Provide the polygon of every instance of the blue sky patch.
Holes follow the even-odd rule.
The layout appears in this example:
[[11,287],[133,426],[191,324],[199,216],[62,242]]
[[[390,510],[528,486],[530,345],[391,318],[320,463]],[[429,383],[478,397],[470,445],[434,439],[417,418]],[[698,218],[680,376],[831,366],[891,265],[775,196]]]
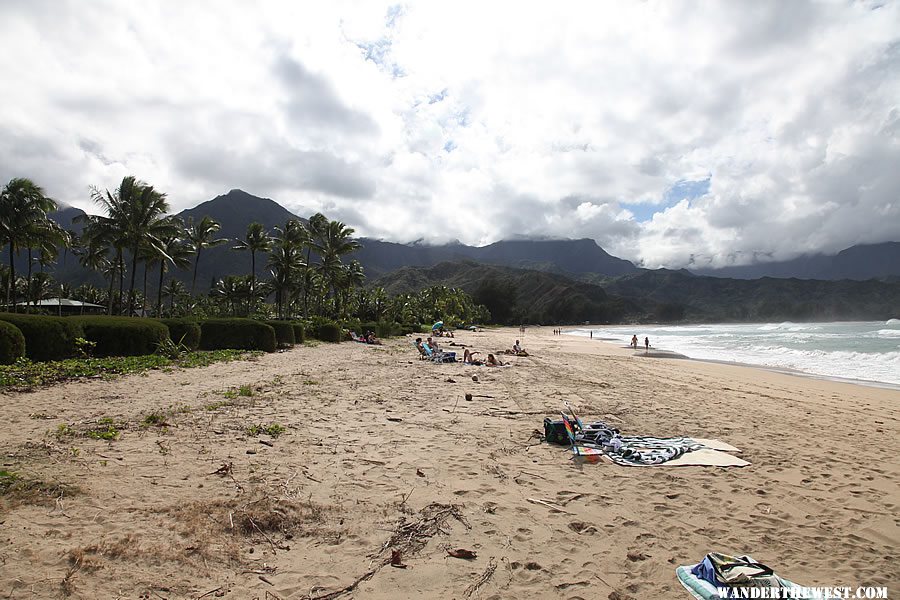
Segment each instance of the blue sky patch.
[[701,180],[679,180],[664,193],[660,203],[621,203],[622,207],[630,211],[637,222],[645,222],[651,220],[654,214],[661,212],[683,200],[691,200],[707,194],[710,188],[711,180],[711,175]]

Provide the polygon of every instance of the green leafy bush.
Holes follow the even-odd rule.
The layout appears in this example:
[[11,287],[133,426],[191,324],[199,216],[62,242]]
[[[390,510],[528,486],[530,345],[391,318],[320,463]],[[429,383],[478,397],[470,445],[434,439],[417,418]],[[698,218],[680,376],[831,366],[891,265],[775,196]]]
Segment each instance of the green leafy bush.
[[274,329],[268,324],[255,320],[240,318],[223,318],[221,319],[209,319],[200,322],[201,332],[200,348],[204,350],[231,349],[260,350],[273,353],[277,348],[276,338]]
[[378,338],[387,338],[400,334],[400,326],[396,323],[385,321],[381,321],[376,324],[376,326],[374,330]]
[[188,319],[164,318],[157,320],[168,327],[170,339],[176,343],[180,343],[186,347],[189,351],[194,351],[199,348],[201,333],[201,329],[199,323]]
[[85,336],[79,323],[70,318],[47,316],[0,313],[0,320],[10,323],[19,329],[24,337],[25,343],[25,354],[29,359],[37,361],[56,360],[70,357],[76,354],[75,339]]
[[93,353],[97,357],[110,356],[137,356],[153,354],[161,343],[169,338],[169,329],[159,321],[152,319],[104,316],[89,316],[85,317],[69,317],[69,320],[79,323],[84,332],[84,337],[96,344]]
[[319,325],[315,335],[316,339],[327,342],[337,343],[341,341],[342,337],[342,330],[340,325],[335,322],[327,322]]
[[14,325],[4,321],[0,321],[0,364],[13,364],[17,360],[25,356],[25,338],[21,331]]
[[296,343],[293,324],[289,321],[277,320],[269,320],[263,322],[269,325],[274,329],[276,338],[277,345],[280,347],[292,346]]
[[301,344],[305,341],[306,337],[306,330],[303,324],[298,322],[293,322],[292,324],[294,331],[295,343]]

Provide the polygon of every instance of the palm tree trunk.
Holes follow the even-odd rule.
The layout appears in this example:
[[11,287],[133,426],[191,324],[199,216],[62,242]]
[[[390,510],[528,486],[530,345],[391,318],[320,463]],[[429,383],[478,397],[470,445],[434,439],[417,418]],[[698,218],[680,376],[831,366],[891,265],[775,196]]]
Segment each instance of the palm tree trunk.
[[162,299],[163,279],[165,271],[165,261],[161,259],[160,264],[160,271],[158,293],[156,308],[156,315],[158,319],[161,315]]
[[32,298],[31,289],[32,267],[32,250],[30,245],[27,250],[28,254],[27,272],[26,281],[26,296],[25,300],[26,308],[25,306],[26,313],[30,313],[30,306]]
[[113,296],[114,287],[116,272],[116,268],[111,266],[110,273],[109,275],[110,279],[108,294],[108,315],[111,316],[113,311],[113,302],[114,294]]
[[309,313],[308,308],[308,290],[310,281],[309,276],[309,264],[311,256],[311,250],[309,247],[307,250],[307,258],[306,265],[304,271],[304,296],[303,300],[304,312],[304,319],[308,318]]
[[128,312],[127,316],[133,316],[134,308],[134,304],[135,296],[134,298],[136,271],[138,258],[138,247],[136,246],[131,250],[133,251],[130,278],[130,284],[128,302]]
[[145,259],[143,278],[143,284],[141,312],[141,316],[145,316],[146,307],[147,289],[148,263]]
[[123,301],[124,293],[124,270],[125,266],[123,253],[121,249],[117,249],[117,254],[119,266],[119,287],[118,302],[120,314],[124,313],[124,305]]
[[194,270],[192,279],[191,294],[192,298],[194,296],[199,262],[200,255],[202,248],[198,247],[195,258]]
[[250,297],[248,300],[248,315],[251,309],[251,303],[255,306],[256,299],[255,294],[255,250],[251,249],[251,274]]
[[14,239],[11,238],[9,244],[10,274],[7,284],[7,310],[13,312],[17,312],[15,305],[15,286],[14,243]]
[[175,295],[174,293],[170,295],[170,312],[174,312],[174,305]]

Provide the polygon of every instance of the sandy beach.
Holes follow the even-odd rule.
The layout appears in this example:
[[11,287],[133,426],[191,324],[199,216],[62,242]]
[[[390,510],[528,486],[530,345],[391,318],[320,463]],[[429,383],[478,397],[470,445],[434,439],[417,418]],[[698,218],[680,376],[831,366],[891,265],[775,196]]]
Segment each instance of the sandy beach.
[[[487,354],[521,340],[530,357],[509,357],[510,368],[493,368],[421,362],[409,338],[387,340],[383,346],[355,344],[304,346],[251,360],[115,379],[81,381],[30,392],[0,394],[2,468],[53,491],[4,496],[0,502],[0,598],[431,598],[672,599],[689,597],[674,577],[675,566],[699,561],[709,550],[750,555],[804,585],[888,586],[890,594],[900,594],[900,392],[735,366],[649,357],[596,340],[552,335],[549,327],[459,333],[453,341]],[[557,415],[565,400],[585,419],[603,419],[632,435],[714,437],[741,449],[747,468],[631,467],[573,462],[567,449],[540,442],[543,417]],[[122,432],[114,442],[84,436],[105,418]],[[476,553],[472,560],[449,556],[459,548]]]

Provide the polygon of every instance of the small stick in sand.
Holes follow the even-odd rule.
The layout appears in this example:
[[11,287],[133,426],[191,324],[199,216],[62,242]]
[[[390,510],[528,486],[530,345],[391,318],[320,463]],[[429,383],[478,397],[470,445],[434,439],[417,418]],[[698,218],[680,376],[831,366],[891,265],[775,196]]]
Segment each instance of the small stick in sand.
[[564,509],[560,506],[547,501],[538,499],[530,498],[526,498],[526,501],[535,504],[543,505],[556,511],[571,515],[575,513],[573,513]]
[[467,598],[478,592],[479,589],[491,579],[496,569],[497,565],[495,559],[491,557],[488,565],[477,581],[476,581],[464,590],[464,594]]

